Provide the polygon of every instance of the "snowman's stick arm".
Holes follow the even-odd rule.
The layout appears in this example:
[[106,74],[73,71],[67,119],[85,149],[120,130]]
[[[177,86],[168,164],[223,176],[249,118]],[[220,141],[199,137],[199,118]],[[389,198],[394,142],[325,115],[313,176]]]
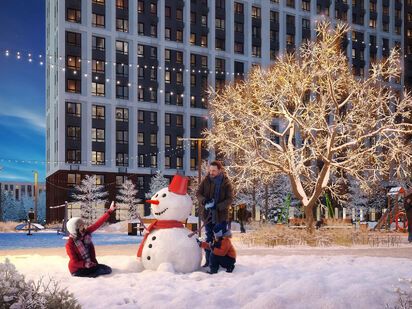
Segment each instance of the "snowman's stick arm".
[[189,234],[188,235],[189,238],[193,237],[196,233],[197,235],[200,229],[201,231],[205,225],[211,222],[211,217],[209,216],[208,220],[203,223],[199,229],[196,229],[196,230]]

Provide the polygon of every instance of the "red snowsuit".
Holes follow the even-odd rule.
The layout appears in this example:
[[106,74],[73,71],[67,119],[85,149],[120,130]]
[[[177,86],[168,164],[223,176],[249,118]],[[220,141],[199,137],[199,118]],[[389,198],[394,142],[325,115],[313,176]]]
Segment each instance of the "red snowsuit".
[[[66,251],[70,259],[68,264],[69,270],[72,274],[80,269],[85,268],[85,261],[82,257],[75,244],[71,236],[66,243]],[[109,219],[111,212],[109,211],[102,216],[93,224],[86,229],[86,233],[92,234],[96,230],[104,223]],[[98,264],[96,259],[95,250],[92,242],[89,247],[89,253],[91,261]]]

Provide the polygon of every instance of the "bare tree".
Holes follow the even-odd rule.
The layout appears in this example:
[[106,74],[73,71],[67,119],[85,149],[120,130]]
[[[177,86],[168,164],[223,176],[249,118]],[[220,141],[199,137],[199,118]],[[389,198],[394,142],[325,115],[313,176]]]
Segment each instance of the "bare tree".
[[296,55],[288,54],[278,59],[272,67],[266,69],[258,68],[251,71],[248,80],[228,85],[222,92],[211,94],[210,111],[214,125],[205,135],[210,147],[216,147],[225,158],[237,158],[232,164],[238,171],[237,175],[248,182],[248,175],[271,175],[282,174],[288,176],[293,193],[301,202],[304,207],[307,226],[311,232],[314,224],[313,212],[319,198],[326,189],[336,201],[345,199],[340,180],[348,175],[355,178],[364,190],[372,184],[395,176],[399,178],[409,175],[412,158],[411,145],[405,143],[406,134],[412,132],[412,126],[404,119],[410,119],[412,102],[410,94],[392,89],[387,82],[398,80],[401,72],[399,53],[396,49],[382,62],[372,63],[365,78],[355,77],[347,59],[341,50],[341,39],[349,29],[346,25],[339,24],[333,30],[329,22],[322,21],[317,25],[318,41],[305,43]]

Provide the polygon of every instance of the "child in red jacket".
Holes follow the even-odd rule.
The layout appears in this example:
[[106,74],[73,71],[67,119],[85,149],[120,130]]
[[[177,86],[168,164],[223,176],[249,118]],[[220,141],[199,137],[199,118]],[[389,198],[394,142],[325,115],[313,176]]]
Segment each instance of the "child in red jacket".
[[230,273],[234,271],[236,260],[236,253],[235,249],[230,240],[231,232],[226,229],[226,224],[216,224],[213,230],[214,235],[214,239],[212,243],[202,242],[199,241],[199,245],[204,249],[211,250],[210,261],[209,260],[210,271],[208,271],[209,274],[213,274],[217,273],[220,266],[226,268],[226,272]]
[[72,217],[67,223],[67,229],[70,234],[66,246],[66,251],[70,259],[68,266],[70,272],[73,276],[86,277],[90,277],[94,278],[101,275],[110,274],[112,271],[110,267],[106,265],[97,262],[93,243],[91,239],[91,234],[101,226],[105,222],[109,219],[110,215],[116,208],[113,201],[109,209],[109,210],[92,225],[86,228],[84,221],[78,217]]

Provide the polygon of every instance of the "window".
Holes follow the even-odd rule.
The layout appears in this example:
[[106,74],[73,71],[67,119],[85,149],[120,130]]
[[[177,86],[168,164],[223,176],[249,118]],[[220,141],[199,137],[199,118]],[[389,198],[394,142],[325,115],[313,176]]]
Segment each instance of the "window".
[[105,49],[105,38],[101,37],[93,36],[92,39],[92,48],[95,50],[99,50],[104,51]]
[[95,175],[96,177],[96,185],[104,185],[105,181],[105,176],[103,175]]
[[176,63],[182,64],[183,62],[183,52],[177,51],[176,52]]
[[68,149],[66,159],[68,163],[80,164],[81,162],[81,151],[79,150],[74,150]]
[[66,67],[69,69],[76,70],[80,70],[81,66],[81,61],[80,57],[76,56],[74,56],[68,55],[66,58]]
[[67,185],[72,186],[78,185],[81,184],[81,174],[67,174]]
[[128,32],[128,21],[127,19],[123,19],[117,18],[116,21],[116,30],[122,32]]
[[140,0],[138,2],[138,13],[143,13],[144,11],[144,1]]
[[128,142],[128,131],[121,130],[117,130],[116,133],[116,143],[123,144],[127,144]]
[[191,24],[196,24],[196,13],[195,12],[191,12],[190,17]]
[[195,107],[196,105],[196,97],[195,96],[191,96],[190,101],[190,105],[191,107]]
[[66,43],[71,46],[81,47],[81,34],[79,33],[72,32],[66,31]]
[[201,18],[201,24],[203,27],[207,27],[207,15],[202,15]]
[[216,58],[215,61],[215,67],[217,71],[224,71],[225,69],[225,60],[220,58]]
[[150,35],[153,37],[157,37],[157,26],[156,24],[152,24],[150,27]]
[[116,153],[116,166],[128,166],[128,154],[126,153]]
[[183,95],[184,94],[178,93],[176,95],[176,105],[179,106],[183,106]]
[[181,157],[176,157],[176,168],[178,169],[182,169],[183,167],[183,158]]
[[235,14],[238,14],[243,15],[243,4],[241,3],[235,2],[234,5],[235,10]]
[[288,47],[290,47],[294,46],[295,41],[293,40],[295,39],[294,35],[288,34],[286,36],[286,43]]
[[138,24],[138,34],[140,35],[144,35],[144,23],[140,22]]
[[116,41],[116,52],[119,53],[127,55],[128,53],[128,42],[120,41]]
[[252,37],[255,38],[260,38],[261,34],[260,36],[261,32],[261,28],[257,26],[252,26]]
[[123,99],[128,99],[129,97],[129,90],[128,86],[116,85],[116,98]]
[[76,117],[80,117],[81,115],[81,104],[79,103],[66,102],[66,111],[67,115],[68,115]]
[[97,27],[99,27],[104,28],[105,26],[105,17],[106,16],[93,13],[92,16],[92,26]]
[[195,33],[191,33],[190,36],[190,43],[191,45],[195,45],[196,43],[196,35]]
[[150,57],[153,59],[157,59],[157,48],[155,47],[150,47]]
[[138,91],[138,101],[144,101],[144,90],[143,88],[139,88]]
[[258,7],[252,6],[252,18],[260,18],[261,16],[261,9]]
[[81,23],[81,11],[79,10],[68,8],[67,7],[66,15],[66,19],[67,21],[77,23]]
[[275,11],[270,11],[270,21],[273,23],[279,23],[279,12]]
[[155,3],[151,3],[150,6],[150,11],[151,15],[157,15],[157,4]]
[[179,42],[183,42],[183,31],[179,30],[177,30],[176,33],[176,41]]
[[165,135],[165,147],[171,147],[171,135]]
[[105,129],[93,128],[92,129],[92,141],[95,142],[105,142]]
[[93,165],[104,165],[105,163],[105,152],[99,151],[92,151],[92,160],[91,160]]
[[128,109],[126,108],[116,108],[116,121],[120,121],[127,122],[129,118],[128,115]]
[[78,126],[67,126],[67,138],[71,140],[80,140],[81,138],[81,128]]
[[92,2],[95,4],[104,5],[105,5],[105,0],[93,0]]
[[179,147],[183,147],[183,136],[179,136],[179,134],[176,138],[176,146]]
[[142,45],[138,44],[137,49],[137,56],[140,57],[144,57],[144,45]]
[[78,80],[67,79],[66,88],[66,92],[77,93],[81,93],[81,82],[82,81]]
[[201,56],[201,64],[202,68],[206,68],[208,67],[207,60],[207,56]]
[[144,79],[144,74],[145,76],[144,71],[145,71],[143,67],[139,67],[138,70],[138,79]]
[[92,87],[91,92],[93,96],[105,96],[105,84],[103,83],[92,82]]
[[116,176],[116,186],[118,187],[122,187],[122,186],[125,182],[127,180],[127,176]]
[[295,7],[295,0],[287,0],[286,3],[287,6],[293,8]]
[[128,0],[116,0],[116,8],[121,9],[127,9],[128,5]]
[[167,113],[165,113],[165,124],[166,126],[170,126],[171,122],[171,114]]
[[253,44],[252,49],[252,56],[257,57],[261,57],[261,47],[259,46],[254,46]]
[[183,116],[181,115],[176,115],[176,126],[178,127],[182,127],[183,125]]
[[235,53],[238,53],[243,54],[243,43],[235,42],[235,46],[234,47]]
[[215,1],[216,5],[216,8],[223,9],[225,8],[225,0],[217,0]]
[[157,134],[155,133],[151,133],[150,136],[150,146],[152,146],[156,147],[157,145]]
[[157,113],[155,112],[150,112],[150,124],[155,125],[157,124]]
[[201,37],[201,41],[200,46],[205,47],[207,47],[207,37],[206,35],[202,35]]
[[157,100],[157,91],[152,89],[153,90],[149,90],[149,94],[150,98],[149,98],[151,102],[156,102]]
[[165,92],[165,104],[169,104],[167,105],[171,104],[171,96],[170,92]]
[[170,83],[171,81],[171,72],[169,71],[165,71],[165,83]]
[[170,169],[170,156],[165,156],[165,168]]
[[171,61],[171,50],[167,49],[165,49],[165,61]]
[[190,118],[191,126],[192,130],[194,128],[196,128],[196,117],[195,116],[191,116]]
[[151,68],[150,71],[150,80],[153,81],[157,81],[157,72],[156,68]]
[[92,107],[92,119],[105,119],[105,108],[104,106],[94,105]]
[[144,133],[142,132],[138,132],[138,145],[144,145]]
[[181,9],[176,9],[176,20],[182,21],[183,19],[183,10]]
[[176,82],[178,85],[182,85],[183,83],[183,76],[182,72],[177,72],[176,75]]
[[169,17],[170,19],[171,15],[171,7],[167,6],[165,6],[165,17]]
[[94,60],[93,58],[92,63],[92,72],[95,73],[105,73],[105,65],[104,61]]
[[310,9],[310,1],[306,0],[302,0],[302,10],[304,11],[308,11],[309,13]]
[[165,39],[167,40],[171,40],[171,28],[165,28]]
[[143,124],[144,122],[144,111],[140,110],[138,112],[138,122],[139,124]]
[[309,30],[310,30],[310,20],[306,19],[302,19],[302,29]]
[[243,23],[235,22],[234,27],[234,31],[237,32],[243,32]]
[[122,63],[116,63],[116,75],[118,76],[127,77],[129,74],[129,66]]
[[225,41],[224,39],[216,38],[215,39],[215,46],[216,50],[225,50]]
[[139,154],[138,166],[141,167],[145,167],[144,160],[144,154]]
[[152,168],[156,168],[157,166],[157,155],[151,155],[151,166]]
[[220,18],[216,18],[216,29],[220,30],[224,30],[225,28],[225,20]]
[[196,75],[195,74],[191,74],[191,86],[194,87],[196,86]]

